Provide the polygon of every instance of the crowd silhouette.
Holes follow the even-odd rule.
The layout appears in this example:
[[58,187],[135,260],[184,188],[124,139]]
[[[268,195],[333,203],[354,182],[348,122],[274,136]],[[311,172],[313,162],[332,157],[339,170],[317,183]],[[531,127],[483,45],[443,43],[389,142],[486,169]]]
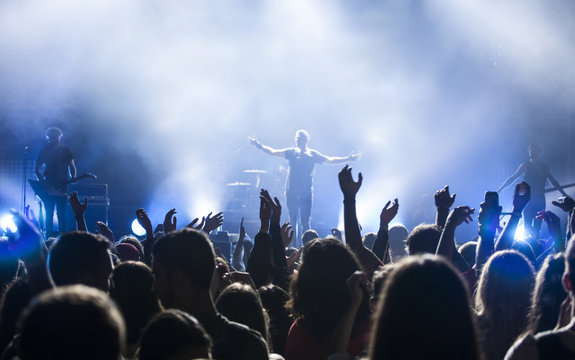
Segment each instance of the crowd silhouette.
[[[167,211],[161,231],[156,230],[145,209],[133,209],[146,234],[144,239],[114,233],[102,222],[97,223],[98,233],[88,233],[84,215],[90,204],[72,192],[68,199],[75,216],[78,230],[44,239],[32,211],[13,214],[18,231],[6,233],[1,242],[0,277],[3,288],[0,327],[1,359],[170,359],[285,359],[289,360],[348,359],[575,359],[575,244],[571,237],[575,228],[575,200],[565,195],[554,202],[556,209],[570,214],[565,225],[553,211],[541,210],[536,217],[548,226],[550,238],[515,239],[517,227],[531,196],[531,186],[525,182],[516,184],[510,216],[503,225],[497,192],[487,191],[477,213],[473,206],[456,204],[456,197],[447,186],[435,192],[436,220],[434,224],[421,224],[410,230],[392,222],[400,210],[398,198],[382,204],[379,229],[363,236],[356,212],[356,196],[361,189],[363,175],[346,166],[337,175],[342,197],[332,200],[337,205],[343,199],[344,227],[323,238],[309,228],[298,241],[304,246],[294,247],[294,228],[288,223],[281,224],[282,202],[263,188],[260,193],[260,230],[255,234],[246,234],[242,219],[239,235],[228,255],[215,248],[209,235],[224,223],[223,213],[209,214],[179,227],[175,208]],[[477,226],[477,239],[454,239],[458,226]]]

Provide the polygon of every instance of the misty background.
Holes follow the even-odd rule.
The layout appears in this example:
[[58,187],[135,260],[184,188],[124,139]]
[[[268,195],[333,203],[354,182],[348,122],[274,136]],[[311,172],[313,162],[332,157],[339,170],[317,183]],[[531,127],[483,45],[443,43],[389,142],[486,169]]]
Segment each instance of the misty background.
[[[229,209],[232,197],[244,199],[237,214],[257,222],[257,184],[283,200],[287,161],[263,154],[248,143],[247,137],[254,134],[263,144],[278,148],[293,146],[295,130],[306,129],[311,134],[310,147],[330,156],[346,156],[352,151],[362,153],[361,160],[350,164],[355,174],[361,170],[365,178],[357,199],[358,217],[365,231],[377,231],[380,210],[388,200],[399,197],[400,209],[397,220],[410,228],[423,221],[434,221],[433,193],[448,183],[457,196],[456,204],[478,208],[485,190],[495,190],[527,157],[527,144],[535,142],[545,148],[541,156],[561,183],[575,182],[574,146],[575,82],[575,3],[568,0],[474,0],[386,1],[303,0],[245,1],[119,0],[81,1],[1,0],[0,5],[0,158],[10,169],[0,169],[0,211],[21,207],[22,176],[17,163],[23,159],[25,146],[29,146],[28,158],[32,163],[43,144],[45,128],[58,125],[64,132],[63,142],[73,150],[79,172],[93,171],[109,187],[111,228],[121,233],[128,232],[136,207],[148,208],[153,222],[161,222],[167,209],[177,208],[180,226],[195,217]],[[342,196],[336,178],[341,166],[321,165],[316,168],[312,224],[324,237],[331,226],[341,225]],[[476,232],[476,223],[458,229],[458,241],[468,241]],[[511,207],[512,187],[499,194],[505,211]],[[251,183],[247,190],[225,185],[236,182]],[[258,178],[249,169],[266,170]],[[560,193],[548,194],[549,202]]]

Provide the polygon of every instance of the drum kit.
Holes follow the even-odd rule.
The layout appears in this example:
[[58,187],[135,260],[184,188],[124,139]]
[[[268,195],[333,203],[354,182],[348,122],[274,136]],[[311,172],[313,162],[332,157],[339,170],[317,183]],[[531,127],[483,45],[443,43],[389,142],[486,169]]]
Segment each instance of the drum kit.
[[228,205],[228,210],[240,210],[259,206],[259,191],[256,189],[259,189],[262,175],[266,174],[267,170],[253,169],[243,170],[244,178],[240,181],[226,183],[225,185],[228,190],[228,198],[230,201]]

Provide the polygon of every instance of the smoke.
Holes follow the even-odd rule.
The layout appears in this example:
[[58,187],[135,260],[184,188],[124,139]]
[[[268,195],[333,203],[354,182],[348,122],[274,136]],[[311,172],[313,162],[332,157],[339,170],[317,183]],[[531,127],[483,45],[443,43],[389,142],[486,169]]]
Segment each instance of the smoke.
[[[353,150],[363,153],[362,160],[352,166],[366,176],[358,201],[359,215],[364,227],[376,227],[381,206],[396,196],[413,204],[448,183],[457,185],[460,192],[473,194],[461,199],[477,203],[485,189],[503,181],[502,172],[491,178],[480,162],[488,159],[495,168],[505,167],[510,158],[520,161],[524,145],[534,140],[552,146],[554,134],[534,133],[533,128],[547,113],[553,113],[557,134],[565,131],[574,93],[573,5],[568,1],[389,1],[308,1],[300,0],[248,1],[102,0],[97,2],[65,0],[44,1],[26,0],[0,2],[0,72],[2,76],[0,107],[5,128],[19,138],[29,136],[31,130],[59,122],[70,128],[70,138],[81,136],[88,148],[77,162],[105,164],[121,174],[130,161],[119,159],[135,153],[143,173],[153,174],[149,192],[141,195],[156,218],[173,206],[190,218],[224,208],[228,192],[223,184],[245,179],[243,170],[255,168],[269,171],[261,184],[282,192],[283,160],[268,157],[246,144],[247,135],[255,135],[264,143],[278,148],[292,146],[295,129],[306,128],[312,135],[310,146],[328,155],[344,156]],[[321,166],[317,173],[313,219],[334,223],[337,216],[340,196],[336,178],[338,167]],[[500,163],[492,160],[507,152]],[[401,210],[416,212],[415,205]],[[119,178],[110,177],[107,182],[114,184]]]

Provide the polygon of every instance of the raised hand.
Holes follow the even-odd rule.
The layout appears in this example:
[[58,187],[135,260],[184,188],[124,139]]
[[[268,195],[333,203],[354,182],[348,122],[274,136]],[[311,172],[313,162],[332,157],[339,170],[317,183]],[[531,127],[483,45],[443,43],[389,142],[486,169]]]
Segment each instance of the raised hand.
[[12,209],[13,220],[18,230],[14,235],[14,241],[10,242],[9,247],[15,254],[17,256],[21,258],[26,262],[41,263],[44,261],[45,249],[42,236],[37,227],[20,213]]
[[559,197],[556,201],[552,201],[552,204],[558,207],[562,210],[566,212],[571,212],[575,207],[575,200],[572,198],[568,196],[561,196],[563,197]]
[[262,189],[259,196],[263,197],[267,204],[271,209],[272,213],[271,214],[271,224],[275,224],[280,225],[281,213],[282,210],[281,205],[277,197],[276,197],[272,200],[270,195],[268,191],[264,189]]
[[99,220],[96,224],[98,228],[100,233],[113,243],[115,243],[115,239],[114,235],[112,231],[104,222],[100,221]]
[[271,214],[272,210],[271,207],[264,197],[260,195],[260,210],[259,215],[261,224],[260,231],[266,232],[266,234],[269,230]]
[[443,255],[448,261],[453,262],[453,256],[456,251],[455,246],[455,229],[464,222],[468,223],[472,220],[471,216],[474,212],[474,209],[467,206],[460,206],[454,208],[447,218],[446,223],[442,231],[436,251],[436,255]]
[[199,220],[199,218],[195,218],[192,222],[187,225],[186,228],[189,228],[194,229],[198,231],[202,231],[203,228],[205,223],[205,216],[204,216],[199,224],[200,225],[195,225]]
[[449,209],[453,205],[455,200],[456,194],[454,194],[450,195],[449,188],[448,184],[445,187],[439,190],[434,194],[435,206],[439,208],[440,207],[448,208]]
[[166,234],[168,233],[176,230],[177,220],[176,216],[174,215],[178,212],[176,212],[175,208],[168,211],[165,216],[163,225],[164,233]]
[[471,215],[474,214],[475,209],[471,208],[467,206],[458,206],[453,209],[449,216],[447,220],[447,225],[452,225],[456,227],[460,225],[464,222],[468,224],[469,222],[473,221]]
[[240,223],[239,236],[238,241],[238,245],[243,243],[244,240],[246,235],[244,224],[244,220],[243,216]]
[[82,204],[79,199],[77,193],[75,191],[70,194],[69,198],[69,202],[77,220],[79,217],[83,217],[87,207],[88,202],[86,197],[84,200],[84,203]]
[[207,233],[208,234],[219,227],[223,224],[223,214],[222,212],[216,213],[213,217],[211,216],[212,212],[210,212],[205,218],[205,223],[203,229],[203,231]]
[[26,205],[25,208],[25,215],[27,220],[33,224],[36,228],[40,228],[40,225],[38,220],[36,216],[35,215],[34,210],[29,206],[31,205]]
[[153,234],[153,227],[148,215],[144,209],[141,208],[136,210],[136,218],[139,224],[145,229],[147,234]]
[[353,161],[358,160],[361,158],[361,154],[357,153],[356,153],[352,151],[347,157],[348,162],[349,161]]
[[385,226],[386,228],[389,224],[397,214],[399,205],[398,202],[398,198],[394,199],[393,203],[390,208],[391,201],[388,201],[382,211],[380,215],[380,227]]
[[361,186],[363,178],[362,173],[358,173],[358,180],[357,182],[353,180],[353,177],[351,171],[353,170],[347,164],[339,173],[338,177],[339,181],[340,188],[343,194],[345,199],[354,199]]
[[525,182],[520,182],[522,183],[517,184],[515,190],[513,202],[513,212],[518,213],[522,212],[525,207],[530,199],[531,189],[529,185]]
[[561,223],[559,218],[557,215],[550,211],[541,211],[537,214],[536,218],[540,220],[543,220],[547,225],[550,231],[550,232],[554,232],[555,234],[559,234],[561,230]]
[[282,240],[284,247],[288,247],[292,241],[294,236],[295,231],[293,230],[291,225],[290,224],[286,222],[280,228]]

